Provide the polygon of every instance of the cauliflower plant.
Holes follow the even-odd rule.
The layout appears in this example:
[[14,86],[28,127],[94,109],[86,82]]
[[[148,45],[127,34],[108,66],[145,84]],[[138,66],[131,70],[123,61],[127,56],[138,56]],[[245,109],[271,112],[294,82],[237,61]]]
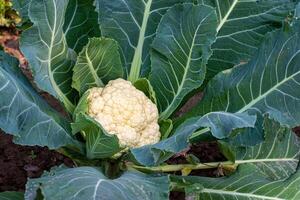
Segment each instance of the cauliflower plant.
[[159,131],[158,118],[158,110],[155,104],[142,92],[136,89],[130,82],[122,79],[111,80],[104,88],[94,88],[90,89],[88,99],[88,114],[101,124],[104,129],[109,133],[117,136],[121,147],[126,147],[133,148],[156,143],[160,140],[161,135]]

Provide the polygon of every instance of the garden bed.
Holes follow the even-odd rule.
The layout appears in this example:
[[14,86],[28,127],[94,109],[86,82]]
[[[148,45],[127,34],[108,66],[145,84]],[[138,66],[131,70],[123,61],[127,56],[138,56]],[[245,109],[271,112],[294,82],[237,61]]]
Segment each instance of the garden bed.
[[128,200],[151,199],[155,200],[208,199],[218,200],[236,198],[275,199],[300,200],[299,186],[300,180],[300,140],[293,132],[299,133],[300,115],[300,0],[217,1],[211,0],[134,1],[130,0],[0,0],[0,114],[0,199],[27,200],[47,199],[86,200]]
[[0,130],[0,192],[9,191],[24,191],[26,182],[28,178],[35,178],[40,177],[45,170],[50,170],[52,167],[64,164],[65,165],[71,167],[73,166],[73,162],[69,159],[55,151],[51,151],[47,148],[35,147],[29,147],[17,145],[12,142],[12,136],[5,134]]

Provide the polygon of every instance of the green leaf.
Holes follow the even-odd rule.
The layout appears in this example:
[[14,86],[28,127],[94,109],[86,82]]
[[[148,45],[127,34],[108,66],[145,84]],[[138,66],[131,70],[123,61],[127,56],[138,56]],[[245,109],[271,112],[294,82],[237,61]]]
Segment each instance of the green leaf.
[[252,0],[248,1],[240,0],[230,0],[226,1],[220,0],[197,0],[200,2],[215,7],[218,15],[219,24],[217,29],[218,33],[216,42],[212,46],[213,54],[207,65],[207,75],[208,80],[219,72],[239,64],[247,62],[254,56],[257,51],[259,46],[267,33],[277,28],[281,27],[283,20],[294,10],[295,4],[293,0]]
[[3,192],[1,193],[0,194],[0,200],[23,200],[24,198],[24,194],[21,192]]
[[[202,129],[198,130],[197,132],[193,133],[189,139],[190,143],[196,143],[200,141],[215,140],[215,138],[221,139],[228,138],[227,141],[230,145],[235,146],[252,146],[260,143],[264,141],[263,130],[263,117],[258,113],[249,111],[248,114],[252,116],[253,117],[247,117],[247,115],[243,114],[240,119],[236,123],[240,121],[243,123],[247,124],[247,121],[242,122],[249,119],[252,125],[245,128],[241,128],[237,127],[233,130],[230,132],[226,132],[231,135],[223,135],[222,137],[222,133],[221,131],[221,135],[216,132],[210,133],[213,129],[211,130],[210,128]],[[219,112],[224,114],[223,115],[224,120],[231,120],[230,118],[226,119],[226,112]],[[210,113],[203,115],[206,116],[210,116],[211,119],[214,116]],[[236,117],[238,117],[240,113],[235,113]],[[231,117],[235,117],[233,115],[229,113],[229,115],[232,115]],[[214,118],[213,120],[217,121],[219,120]],[[218,112],[212,112],[215,113],[220,113]],[[221,128],[223,127],[218,127]]]
[[121,61],[117,42],[111,39],[103,38],[91,38],[86,46],[82,50],[79,55],[76,63],[73,70],[73,82],[72,86],[78,91],[82,94],[92,87],[102,87],[110,81],[119,78],[123,78],[123,70]]
[[176,153],[181,151],[188,147],[188,138],[197,128],[195,130],[194,124],[196,123],[197,119],[193,118],[188,120],[183,124],[179,127],[176,130],[172,136],[153,145],[144,146],[139,148],[133,149],[131,149],[131,153],[134,157],[137,162],[145,166],[152,166],[157,165],[163,162],[168,159],[173,155]]
[[78,129],[84,133],[86,141],[86,149],[87,157],[90,159],[96,159],[109,158],[120,152],[122,149],[119,145],[119,141],[116,135],[112,135],[106,132],[100,124],[92,118],[87,115],[81,113],[77,115],[76,120],[72,125],[73,129]]
[[82,50],[83,46],[85,46],[88,42],[88,37],[98,37],[101,35],[98,24],[98,16],[96,12],[95,13],[95,8],[93,4],[94,0],[69,0],[69,1],[65,16],[64,31],[67,42],[70,48],[74,49],[78,54]]
[[150,46],[156,33],[156,30],[161,18],[169,8],[178,3],[189,2],[192,0],[170,0],[166,1],[148,0],[143,1],[129,0],[117,0],[113,1],[109,0],[96,0],[96,9],[99,14],[99,22],[101,31],[103,36],[115,39],[120,44],[122,53],[123,65],[126,66],[126,74],[133,83],[141,76],[147,76],[150,71],[150,57],[149,59]]
[[295,10],[295,18],[298,19],[299,19],[300,15],[300,3],[298,3]]
[[[254,128],[245,128],[241,130],[239,130],[231,135],[233,137],[228,138],[227,141],[230,145],[235,146],[253,146],[257,144],[259,144],[264,141],[264,126],[263,128],[264,118],[266,118],[258,113],[249,111],[249,113],[254,114],[258,117],[257,118]],[[194,133],[191,138],[194,138],[194,142],[197,141],[199,141],[197,137],[194,137]]]
[[300,198],[299,190],[300,178],[300,170],[297,170],[297,172],[287,179],[282,179],[277,181],[273,181],[265,177],[265,175],[256,171],[256,168],[252,165],[244,165],[239,167],[238,171],[233,175],[229,177],[219,178],[212,178],[191,176],[187,177],[172,177],[172,181],[184,184],[188,187],[193,184],[197,183],[202,185],[202,187],[194,187],[194,193],[198,198],[203,199],[223,200],[224,199],[263,200],[296,200]]
[[235,163],[239,165],[237,172],[231,176],[226,178],[183,177],[176,177],[171,181],[175,181],[178,184],[185,184],[189,189],[191,184],[201,184],[203,188],[195,189],[194,193],[198,193],[200,199],[205,199],[210,195],[212,199],[272,199],[276,200],[283,199],[299,199],[297,198],[290,198],[290,195],[295,195],[300,190],[291,191],[290,189],[298,187],[300,179],[300,171],[298,167],[299,162],[300,144],[299,138],[288,128],[281,127],[279,123],[269,119],[265,121],[265,132],[266,136],[265,140],[262,144],[251,147],[240,147],[236,149],[236,159]]
[[[68,5],[66,11],[63,29],[66,37],[66,40],[70,48],[74,50],[79,53],[83,47],[83,46],[87,44],[89,37],[97,37],[101,36],[98,24],[98,16],[93,5],[93,0],[69,0]],[[28,12],[30,0],[12,0],[14,9],[16,9],[20,14],[22,18],[22,22],[26,22],[29,19]]]
[[74,146],[78,146],[78,143],[70,136],[71,131],[68,120],[65,119],[47,104],[32,87],[18,67],[18,62],[14,59],[3,53],[1,53],[0,68],[0,96],[6,98],[1,98],[0,105],[0,128],[10,134],[14,135],[14,142],[18,144],[27,145],[32,145],[47,146],[51,149],[56,149],[63,146],[69,145]]
[[189,187],[185,187],[185,195],[186,199],[193,200],[200,200],[199,196],[197,192],[202,190],[203,189],[204,189],[202,185],[200,184],[191,184],[193,185],[189,185]]
[[177,108],[183,99],[188,93],[197,88],[200,87],[205,77],[206,67],[205,67],[208,59],[211,54],[210,46],[215,41],[217,22],[217,17],[214,9],[210,7],[202,5],[184,4],[180,4],[173,7],[164,15],[158,28],[157,33],[152,45],[153,49],[151,56],[152,68],[150,79],[150,81],[156,93],[159,111],[160,111],[160,119],[167,119]]
[[169,200],[169,180],[168,176],[151,176],[136,172],[126,172],[118,178],[111,180],[104,176],[100,169],[89,167],[79,167],[81,168],[59,169],[41,178],[34,179],[30,179],[28,183],[27,182],[25,197],[28,200],[34,200],[36,191],[40,188],[46,200],[55,200],[59,199],[72,200],[76,199],[85,200],[97,199],[106,200],[127,200],[150,199]]
[[235,149],[236,155],[236,159],[235,163],[239,164],[243,164],[250,163],[256,166],[259,171],[270,178],[275,180],[288,177],[296,171],[299,161],[300,146],[300,142],[297,136],[288,128],[281,127],[280,124],[268,119],[264,122],[265,136],[265,141],[262,143],[252,147],[239,147]]
[[[88,111],[88,97],[90,92],[89,90],[85,92],[81,97],[73,113],[73,121],[76,121],[76,117],[81,113],[87,113]],[[79,133],[80,129],[76,129],[74,130],[72,126],[72,130],[73,134]]]
[[141,78],[139,79],[133,84],[135,88],[136,88],[144,93],[153,103],[157,104],[155,91],[154,91],[152,86],[148,79],[144,78]]
[[159,122],[160,130],[161,136],[162,134],[162,139],[167,139],[170,135],[173,129],[173,123],[171,119],[166,119],[168,120],[163,120]]
[[[184,116],[181,120],[197,115],[201,116],[213,111],[221,111],[243,113],[241,112],[250,111],[262,115],[269,114],[270,117],[289,127],[294,127],[300,124],[300,113],[296,111],[300,108],[300,68],[298,64],[300,59],[300,38],[299,23],[295,23],[287,32],[280,31],[276,31],[269,34],[254,58],[248,63],[223,72],[216,76],[210,83],[203,99],[193,110]],[[260,119],[261,123],[256,126],[260,126],[262,122]]]
[[29,29],[22,33],[20,48],[29,62],[30,67],[33,72],[35,82],[39,88],[49,93],[60,100],[65,106],[68,111],[72,112],[74,108],[73,100],[74,98],[74,92],[71,87],[72,79],[72,67],[74,63],[74,52],[69,49],[68,48],[65,35],[63,31],[64,17],[68,3],[68,0],[47,0],[43,1],[37,0],[32,0],[29,5],[28,13],[30,20],[34,25]]
[[241,114],[219,113],[210,113],[207,115],[213,116],[220,120],[216,122],[206,123],[207,116],[193,118],[189,119],[176,129],[174,133],[171,137],[153,145],[150,145],[139,148],[133,149],[131,151],[132,154],[139,163],[146,166],[151,166],[159,164],[166,160],[176,153],[180,152],[187,148],[189,144],[188,141],[190,135],[201,127],[213,127],[212,130],[215,137],[225,138],[229,136],[234,129],[238,128],[249,127],[253,127],[255,122],[255,116],[249,116],[247,113]]
[[246,114],[248,113],[236,113],[236,114],[221,112],[213,112],[205,115],[196,123],[201,124],[201,127],[208,127],[211,132],[212,132],[213,136],[219,139],[223,139],[229,137],[233,130],[247,127],[254,128],[256,120],[256,116],[251,115],[253,116]]

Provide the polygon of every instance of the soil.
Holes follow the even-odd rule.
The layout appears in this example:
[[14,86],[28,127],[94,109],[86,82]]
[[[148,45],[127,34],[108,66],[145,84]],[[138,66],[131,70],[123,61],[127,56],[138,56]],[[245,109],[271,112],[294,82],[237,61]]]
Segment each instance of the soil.
[[[169,164],[187,164],[186,156],[190,154],[191,154],[197,157],[202,163],[213,162],[223,161],[226,160],[219,150],[218,146],[216,142],[207,142],[205,143],[200,143],[196,145],[192,145],[189,150],[184,153],[173,157],[166,162]],[[190,175],[200,176],[213,177],[218,177],[223,175],[223,172],[218,169],[208,169],[204,170],[196,170],[192,171]],[[184,200],[186,195],[182,192],[171,192],[170,196],[170,200]],[[177,173],[178,176],[181,173]]]
[[36,147],[29,147],[16,145],[12,143],[12,136],[5,134],[0,130],[0,192],[5,191],[24,191],[27,178],[36,178],[41,176],[44,170],[48,170],[54,166],[64,164],[69,167],[73,167],[73,162],[69,159],[54,151],[51,151],[46,148]]

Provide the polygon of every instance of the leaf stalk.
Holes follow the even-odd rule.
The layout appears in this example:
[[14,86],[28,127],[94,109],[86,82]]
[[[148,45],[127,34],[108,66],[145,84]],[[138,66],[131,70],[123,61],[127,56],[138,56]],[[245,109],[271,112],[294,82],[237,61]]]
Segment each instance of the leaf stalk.
[[213,162],[209,163],[191,164],[186,164],[170,165],[166,165],[151,167],[147,167],[131,164],[133,163],[127,163],[126,165],[128,170],[148,171],[155,172],[172,172],[181,171],[184,169],[198,170],[205,169],[210,169],[217,168],[221,167],[225,169],[235,169],[237,165],[237,163],[234,163],[230,161],[226,161],[222,162]]

